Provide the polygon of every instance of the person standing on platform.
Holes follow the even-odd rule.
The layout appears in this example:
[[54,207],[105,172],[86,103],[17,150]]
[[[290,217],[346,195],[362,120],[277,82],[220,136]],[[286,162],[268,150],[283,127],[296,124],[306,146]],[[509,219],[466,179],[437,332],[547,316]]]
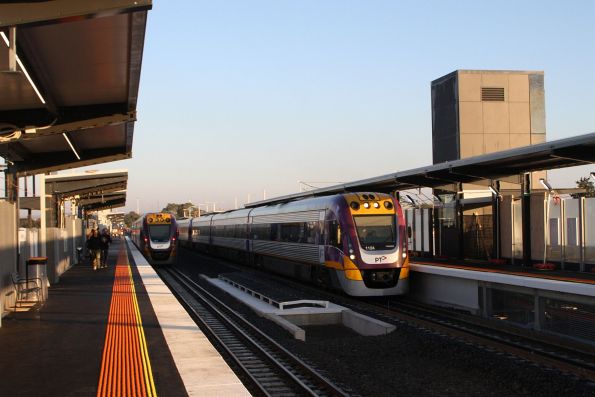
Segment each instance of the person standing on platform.
[[101,242],[97,234],[97,230],[93,229],[87,240],[86,244],[89,254],[93,270],[97,270],[100,264]]
[[109,246],[112,242],[111,236],[110,235],[107,229],[103,228],[100,238],[101,246],[101,267],[103,268],[107,268],[107,258],[108,254]]

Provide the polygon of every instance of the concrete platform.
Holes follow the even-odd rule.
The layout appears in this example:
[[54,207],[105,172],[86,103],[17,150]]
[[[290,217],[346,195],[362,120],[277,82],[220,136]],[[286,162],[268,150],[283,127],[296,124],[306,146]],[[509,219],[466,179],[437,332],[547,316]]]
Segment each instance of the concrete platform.
[[137,270],[144,285],[167,344],[184,385],[189,395],[204,396],[251,396],[248,391],[181,305],[142,255],[130,240],[127,240],[129,248]]
[[587,311],[592,311],[595,294],[595,282],[593,275],[584,273],[575,274],[558,271],[542,271],[516,266],[483,265],[412,261],[411,265],[411,295],[417,300],[429,304],[464,310],[485,317],[490,317],[492,312],[498,312],[499,308],[493,305],[493,294],[517,294],[524,297],[533,307],[536,319],[528,325],[538,330],[546,326],[542,314],[547,312],[547,299],[572,305]]
[[[196,326],[150,267],[143,264],[142,257],[137,259],[139,266],[128,266],[126,242],[116,240],[110,250],[107,269],[93,271],[88,264],[76,265],[65,273],[58,284],[51,286],[46,304],[31,311],[12,313],[4,319],[0,333],[0,396],[26,396],[111,395],[115,389],[104,386],[130,376],[149,395],[181,396],[186,395],[249,395],[239,380]],[[121,385],[120,394],[128,394],[134,382]],[[124,286],[135,294],[116,290],[116,285]],[[124,314],[114,310],[114,306],[127,308]],[[127,323],[128,319],[139,320],[137,325]]]
[[265,283],[242,273],[222,275],[218,278],[210,278],[203,276],[211,284],[223,290],[249,307],[259,315],[272,321],[290,333],[296,339],[306,341],[306,332],[301,326],[320,325],[341,325],[350,329],[361,335],[370,336],[384,335],[396,330],[395,326],[353,311],[345,307],[327,301],[321,302],[295,291],[289,291],[284,287],[269,280]]

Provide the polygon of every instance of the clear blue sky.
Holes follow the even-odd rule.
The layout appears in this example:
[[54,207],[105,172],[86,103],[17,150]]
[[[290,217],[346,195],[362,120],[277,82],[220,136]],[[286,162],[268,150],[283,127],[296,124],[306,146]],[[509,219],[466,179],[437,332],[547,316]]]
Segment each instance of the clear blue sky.
[[298,181],[349,181],[431,164],[431,114],[430,81],[457,69],[481,69],[544,70],[545,74],[547,139],[554,140],[595,131],[595,23],[595,1],[515,1],[348,1],[344,0],[196,1],[156,0],[149,14],[132,159],[97,168],[129,168],[128,210],[136,209],[136,198],[140,199],[140,211],[154,210],[170,202],[217,202],[218,207],[233,208],[235,196],[242,205],[250,194],[252,200],[261,199],[265,188],[269,197],[299,191]]

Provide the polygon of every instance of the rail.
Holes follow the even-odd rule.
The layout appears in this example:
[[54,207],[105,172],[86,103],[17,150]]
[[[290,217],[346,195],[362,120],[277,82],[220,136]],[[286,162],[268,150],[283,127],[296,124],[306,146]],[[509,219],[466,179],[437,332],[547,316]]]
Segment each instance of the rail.
[[261,331],[216,297],[187,276],[175,269],[164,268],[159,270],[159,274],[181,300],[183,304],[201,327],[222,349],[261,392],[267,396],[301,396],[305,395],[316,396],[348,396],[345,392]]

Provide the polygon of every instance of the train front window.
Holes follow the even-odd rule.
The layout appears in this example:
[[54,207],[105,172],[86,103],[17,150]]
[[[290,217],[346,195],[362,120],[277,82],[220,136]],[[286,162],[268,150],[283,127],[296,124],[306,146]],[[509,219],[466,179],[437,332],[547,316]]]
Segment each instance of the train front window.
[[170,236],[170,225],[150,225],[149,227],[149,231],[150,239],[155,242],[165,242],[169,240]]
[[363,249],[371,251],[374,250],[393,249],[396,245],[396,232],[395,223],[396,219],[394,215],[369,215],[367,216],[354,216],[355,223],[359,240]]

